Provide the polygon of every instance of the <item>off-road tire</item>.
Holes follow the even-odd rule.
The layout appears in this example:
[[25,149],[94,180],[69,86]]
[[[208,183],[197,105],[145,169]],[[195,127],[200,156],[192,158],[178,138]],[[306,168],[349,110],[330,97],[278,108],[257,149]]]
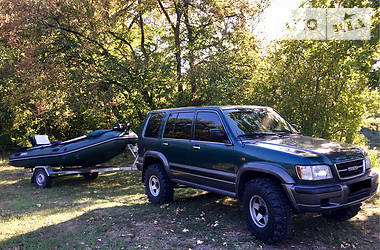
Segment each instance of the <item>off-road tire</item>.
[[47,188],[51,186],[51,178],[49,177],[44,169],[38,169],[34,171],[33,176],[34,181],[33,181],[38,188]]
[[87,180],[93,180],[97,178],[98,176],[98,172],[94,172],[92,173],[87,173],[83,174],[84,178]]
[[[270,244],[278,242],[291,235],[292,227],[292,211],[288,200],[282,188],[275,180],[268,178],[257,178],[248,181],[245,185],[243,196],[243,205],[244,217],[248,225],[248,228],[251,233],[259,239],[263,240],[265,243]],[[255,225],[254,216],[251,216],[251,204],[250,206],[251,199],[257,199],[259,196],[265,203],[267,210],[267,223],[263,223],[260,228],[256,223]]]
[[[169,179],[165,171],[162,166],[163,165],[157,164],[153,164],[148,166],[145,172],[145,178],[144,176],[145,184],[145,192],[148,197],[149,201],[154,204],[162,204],[169,203],[173,201],[173,192],[174,194],[173,183]],[[151,181],[153,181],[159,185],[156,189],[152,188],[152,183],[150,184]]]
[[350,219],[357,215],[361,209],[361,203],[345,208],[327,212],[321,214],[327,219],[332,219],[338,221],[345,221]]

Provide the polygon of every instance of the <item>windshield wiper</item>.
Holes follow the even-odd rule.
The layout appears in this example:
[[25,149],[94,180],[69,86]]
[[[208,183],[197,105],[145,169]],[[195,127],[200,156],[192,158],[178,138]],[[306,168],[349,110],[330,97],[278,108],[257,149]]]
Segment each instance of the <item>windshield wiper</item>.
[[271,132],[250,132],[252,133],[247,133],[236,136],[239,138],[246,137],[253,137],[268,136],[274,136],[272,135],[278,136],[278,134]]
[[301,134],[300,132],[296,131],[292,131],[285,129],[281,130],[270,130],[275,133],[292,134]]

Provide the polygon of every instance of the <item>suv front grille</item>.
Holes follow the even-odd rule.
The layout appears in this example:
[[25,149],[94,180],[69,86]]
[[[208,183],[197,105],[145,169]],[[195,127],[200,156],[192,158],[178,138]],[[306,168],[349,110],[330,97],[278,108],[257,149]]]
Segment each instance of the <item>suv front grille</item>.
[[335,166],[338,172],[340,179],[347,179],[362,175],[365,172],[364,159],[358,159],[358,160],[336,163]]

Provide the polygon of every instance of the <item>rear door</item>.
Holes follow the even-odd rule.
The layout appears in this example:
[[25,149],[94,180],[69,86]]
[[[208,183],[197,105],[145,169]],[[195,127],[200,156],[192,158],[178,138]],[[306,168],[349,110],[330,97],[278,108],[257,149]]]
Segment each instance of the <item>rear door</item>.
[[153,113],[148,117],[148,121],[142,135],[143,139],[139,137],[138,145],[139,143],[139,155],[143,155],[147,150],[158,151],[160,148],[160,137],[159,139],[161,128],[163,125],[165,114],[164,112],[156,112],[158,113]]
[[[183,112],[174,112],[170,113],[166,123],[161,141],[161,151],[166,157],[169,163],[170,169],[172,170],[178,165],[186,165],[190,163],[188,156],[192,149],[191,138],[192,137],[193,123],[195,112],[189,111]],[[175,178],[181,178],[181,173],[171,171]]]

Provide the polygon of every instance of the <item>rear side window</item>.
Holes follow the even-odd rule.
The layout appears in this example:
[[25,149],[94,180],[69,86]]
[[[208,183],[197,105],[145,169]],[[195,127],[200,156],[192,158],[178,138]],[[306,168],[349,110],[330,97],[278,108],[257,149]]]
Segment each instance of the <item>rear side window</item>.
[[218,115],[214,112],[198,112],[196,121],[195,126],[195,140],[203,141],[216,142],[224,143],[228,142],[228,139],[225,131],[223,127],[220,119]]
[[164,113],[153,113],[150,118],[145,131],[145,137],[151,137],[158,138],[159,136],[159,131],[165,115]]
[[165,138],[186,139],[191,139],[191,135],[192,123],[194,115],[194,112],[181,112],[179,113],[173,113],[169,116],[167,124],[165,129],[164,136]]
[[169,138],[174,138],[174,132],[175,124],[178,114],[179,113],[171,113],[169,116],[164,133],[164,136],[162,137]]

